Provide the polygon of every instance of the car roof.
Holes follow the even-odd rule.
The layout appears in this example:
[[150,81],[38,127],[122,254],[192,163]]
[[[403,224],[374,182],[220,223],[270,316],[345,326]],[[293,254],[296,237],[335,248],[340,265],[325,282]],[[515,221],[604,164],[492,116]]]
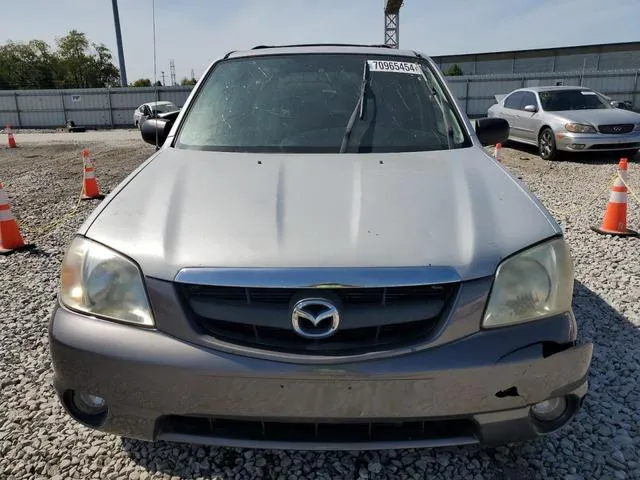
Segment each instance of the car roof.
[[580,86],[538,86],[534,87],[527,87],[519,89],[518,90],[539,92],[550,91],[574,90],[592,90],[588,88]]
[[408,50],[402,50],[383,45],[345,44],[322,43],[318,44],[273,45],[262,45],[254,47],[250,50],[234,51],[228,53],[224,58],[237,58],[255,56],[282,55],[283,54],[315,54],[319,53],[332,54],[349,54],[382,55],[403,57],[419,57],[419,52]]
[[142,104],[145,105],[149,105],[147,106],[156,105],[162,105],[173,104],[173,102],[169,101],[151,101],[153,102],[149,102]]

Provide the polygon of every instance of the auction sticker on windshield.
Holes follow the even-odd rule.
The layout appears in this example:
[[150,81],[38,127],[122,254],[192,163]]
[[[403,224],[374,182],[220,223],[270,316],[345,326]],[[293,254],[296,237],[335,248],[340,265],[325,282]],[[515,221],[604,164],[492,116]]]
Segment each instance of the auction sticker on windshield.
[[414,63],[394,61],[368,60],[368,64],[370,71],[381,72],[389,72],[413,74],[421,74],[419,65]]

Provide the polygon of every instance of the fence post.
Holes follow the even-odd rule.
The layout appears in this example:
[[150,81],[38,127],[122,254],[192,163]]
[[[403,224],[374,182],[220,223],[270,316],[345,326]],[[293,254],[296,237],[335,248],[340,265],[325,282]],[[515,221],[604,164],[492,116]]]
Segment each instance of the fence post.
[[113,130],[114,127],[113,112],[112,108],[111,95],[111,90],[108,86],[107,89],[108,109],[109,113],[110,125]]
[[61,102],[62,111],[63,115],[63,121],[66,126],[67,120],[66,109],[64,103],[64,95],[62,91],[60,91],[59,94]]
[[465,96],[465,113],[468,117],[469,113],[469,109],[468,107],[469,101],[469,89],[470,79],[468,78],[466,79]]
[[636,102],[639,89],[638,80],[640,70],[636,70],[634,80],[634,89],[632,97],[632,106],[631,108],[635,110],[640,110],[640,106],[636,107]]
[[17,127],[21,129],[22,125],[20,114],[20,111],[18,101],[18,93],[14,91],[14,98],[15,108],[17,116]]

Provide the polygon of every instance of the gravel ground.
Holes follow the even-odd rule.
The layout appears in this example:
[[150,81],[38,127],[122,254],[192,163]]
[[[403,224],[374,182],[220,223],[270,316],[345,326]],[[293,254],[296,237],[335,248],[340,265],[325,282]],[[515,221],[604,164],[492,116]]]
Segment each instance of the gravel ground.
[[[214,448],[168,443],[148,444],[90,431],[67,418],[53,394],[46,328],[55,295],[60,261],[74,231],[96,204],[96,200],[84,202],[71,214],[81,187],[81,148],[89,147],[96,162],[98,183],[105,194],[154,150],[130,133],[101,135],[93,133],[64,140],[48,144],[26,134],[17,139],[20,149],[0,151],[0,179],[10,195],[14,213],[19,216],[25,239],[36,243],[38,249],[0,258],[0,479],[114,479],[259,478],[282,479],[313,478],[538,479],[640,479],[640,286],[640,239],[600,236],[588,228],[601,222],[609,193],[602,192],[614,171],[615,159],[573,157],[554,164],[540,160],[526,148],[504,148],[505,164],[556,213],[565,231],[574,256],[576,275],[574,307],[579,323],[580,337],[596,343],[590,379],[590,395],[578,418],[560,432],[530,443],[490,449],[476,447],[370,452],[284,452]],[[640,157],[630,163],[630,183],[640,193]],[[629,213],[630,228],[640,228],[640,209],[632,201]],[[63,222],[42,233],[38,230],[67,215]],[[587,208],[581,208],[598,194],[597,201]]]

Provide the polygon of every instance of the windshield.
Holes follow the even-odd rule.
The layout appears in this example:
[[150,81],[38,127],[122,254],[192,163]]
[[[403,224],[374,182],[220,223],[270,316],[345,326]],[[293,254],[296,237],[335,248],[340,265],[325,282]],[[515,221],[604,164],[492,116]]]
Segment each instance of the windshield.
[[[347,148],[341,150],[350,153],[442,150],[472,145],[459,119],[426,62],[414,58],[378,57],[349,54],[298,54],[246,58],[222,61],[206,79],[180,127],[176,144],[177,148],[232,151],[275,152],[340,152],[343,139],[347,138]],[[349,120],[356,111],[355,122]],[[350,133],[344,134],[350,122]]]
[[576,90],[543,91],[538,93],[543,110],[548,111],[564,111],[573,110],[596,109],[604,109],[613,108],[610,104],[604,97],[593,91],[576,89]]
[[177,105],[171,104],[161,104],[159,105],[152,105],[152,111],[156,113],[160,113],[174,111],[178,109]]

